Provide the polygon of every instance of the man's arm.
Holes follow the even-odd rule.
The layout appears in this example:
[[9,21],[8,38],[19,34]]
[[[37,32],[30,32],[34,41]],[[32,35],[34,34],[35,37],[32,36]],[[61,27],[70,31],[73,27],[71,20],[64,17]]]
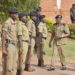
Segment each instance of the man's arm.
[[3,54],[7,54],[6,45],[6,32],[4,30],[2,33],[2,48]]
[[55,35],[54,32],[52,32],[49,44],[49,47],[51,47],[51,44],[53,40]]
[[72,7],[70,10],[70,16],[73,17]]
[[50,40],[49,45],[51,48],[51,44],[53,40],[55,35],[54,28],[54,23],[52,29],[51,33],[52,31]]
[[22,69],[22,51],[23,47],[22,34],[22,23],[19,22],[18,27],[18,37],[19,49],[19,67],[21,71]]
[[42,35],[43,29],[43,28],[41,24],[41,22],[38,26],[38,28],[39,40],[40,44],[42,44],[42,40],[43,34]]
[[70,31],[68,25],[65,25],[64,31],[64,35],[62,35],[62,38],[65,38],[69,36],[70,35]]
[[3,55],[7,55],[6,42],[7,37],[6,37],[8,30],[8,22],[5,22],[5,23],[2,28],[2,47]]
[[19,44],[20,52],[22,52],[23,45],[22,40],[22,36],[20,34],[18,37]]
[[22,23],[19,23],[18,26],[18,39],[20,52],[22,51],[22,45],[23,47],[22,40]]

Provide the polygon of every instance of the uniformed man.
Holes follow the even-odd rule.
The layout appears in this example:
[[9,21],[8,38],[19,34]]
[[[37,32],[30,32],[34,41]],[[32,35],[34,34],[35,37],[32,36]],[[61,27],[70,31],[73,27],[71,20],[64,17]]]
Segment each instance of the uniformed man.
[[42,8],[40,7],[39,7],[35,10],[31,12],[34,13],[35,13],[37,18],[35,21],[35,26],[37,31],[37,28],[40,21],[41,12]]
[[70,14],[71,22],[74,23],[75,23],[75,4],[72,4],[72,8],[70,10]]
[[24,75],[24,68],[26,67],[24,67],[27,53],[28,49],[29,39],[29,33],[28,29],[26,25],[27,21],[27,14],[23,13],[20,13],[19,16],[20,21],[21,21],[19,25],[18,26],[18,31],[19,43],[19,47],[20,51],[19,55],[20,53],[19,57],[20,61],[19,64],[20,62],[20,67],[21,75]]
[[40,22],[41,10],[43,9],[40,7],[38,7],[35,11],[37,19],[35,21],[36,33],[36,37],[35,42],[36,40],[35,45],[35,53],[37,53],[38,46],[37,48],[38,42],[38,26]]
[[38,41],[39,39],[38,44],[38,48],[37,52],[38,56],[38,66],[43,66],[44,64],[43,53],[45,41],[47,37],[47,29],[45,21],[45,15],[41,15],[40,17],[40,21],[41,21],[38,26]]
[[54,18],[56,19],[56,23],[54,25],[53,23],[52,33],[49,45],[51,48],[51,43],[53,40],[53,51],[52,56],[51,65],[49,71],[54,70],[55,70],[54,65],[54,57],[53,59],[54,55],[54,52],[56,49],[57,48],[60,59],[61,64],[62,66],[61,70],[66,70],[65,61],[65,55],[64,57],[62,46],[65,45],[65,38],[67,38],[68,37],[70,33],[69,30],[68,25],[65,24],[61,22],[62,18],[62,16],[60,15],[58,15]]
[[1,41],[1,40],[2,28],[2,23],[0,23],[0,47],[2,42]]
[[31,19],[29,20],[27,24],[29,32],[30,40],[29,47],[26,60],[25,70],[31,72],[35,70],[33,68],[32,70],[30,66],[31,58],[33,54],[35,43],[36,32],[35,23],[34,21],[36,20],[36,14],[35,13],[31,13],[30,16]]
[[17,65],[17,51],[18,53],[17,46],[18,39],[17,36],[17,27],[18,23],[17,20],[18,16],[18,12],[16,8],[14,7],[12,8],[10,8],[9,11],[10,18],[8,18],[3,26],[2,33],[2,50],[3,54],[2,52],[3,60],[4,60],[3,63],[3,75],[16,75]]

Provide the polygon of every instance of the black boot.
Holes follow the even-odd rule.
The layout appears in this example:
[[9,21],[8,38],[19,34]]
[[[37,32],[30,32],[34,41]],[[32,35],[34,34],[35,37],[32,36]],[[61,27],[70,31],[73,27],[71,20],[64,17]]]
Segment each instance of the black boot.
[[41,60],[38,60],[38,66],[41,66]]
[[50,71],[54,71],[55,69],[55,67],[51,65],[49,69],[47,70]]
[[16,75],[20,75],[20,70],[18,68],[17,73]]
[[44,60],[42,59],[40,60],[38,60],[38,66],[43,67],[44,67]]
[[62,66],[61,70],[66,70],[67,69],[65,65],[62,64]]
[[41,63],[41,67],[44,67],[44,60],[42,58]]
[[25,67],[25,71],[31,72],[35,71],[35,69],[31,69],[30,64],[26,64]]

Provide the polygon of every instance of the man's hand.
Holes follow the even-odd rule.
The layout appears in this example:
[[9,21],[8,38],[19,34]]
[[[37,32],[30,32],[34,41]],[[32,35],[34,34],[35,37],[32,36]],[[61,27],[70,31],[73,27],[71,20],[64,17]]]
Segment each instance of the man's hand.
[[19,52],[20,56],[23,52],[23,49],[21,47]]
[[31,44],[28,45],[29,49],[31,49]]
[[7,51],[5,50],[3,50],[3,55],[6,55],[7,57]]
[[57,35],[56,40],[62,39],[62,37],[58,37]]
[[49,47],[51,47],[51,43],[49,43]]

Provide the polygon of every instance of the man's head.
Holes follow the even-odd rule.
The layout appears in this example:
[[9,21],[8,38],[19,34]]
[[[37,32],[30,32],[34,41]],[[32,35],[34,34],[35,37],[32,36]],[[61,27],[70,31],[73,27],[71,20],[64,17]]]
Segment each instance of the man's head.
[[22,22],[26,23],[27,22],[27,18],[28,14],[26,13],[19,13],[19,18]]
[[72,8],[75,8],[75,4],[72,4]]
[[37,13],[40,14],[41,14],[41,12],[42,8],[40,7],[39,6],[36,10]]
[[18,11],[15,7],[11,7],[13,8],[10,8],[8,12],[11,18],[14,20],[18,18]]
[[41,15],[40,17],[40,21],[43,22],[47,21],[45,19],[45,15]]
[[61,23],[62,17],[61,15],[58,15],[54,18],[56,19],[56,23]]
[[38,20],[37,19],[37,17],[36,13],[32,12],[31,14],[30,12],[30,18],[34,21]]

